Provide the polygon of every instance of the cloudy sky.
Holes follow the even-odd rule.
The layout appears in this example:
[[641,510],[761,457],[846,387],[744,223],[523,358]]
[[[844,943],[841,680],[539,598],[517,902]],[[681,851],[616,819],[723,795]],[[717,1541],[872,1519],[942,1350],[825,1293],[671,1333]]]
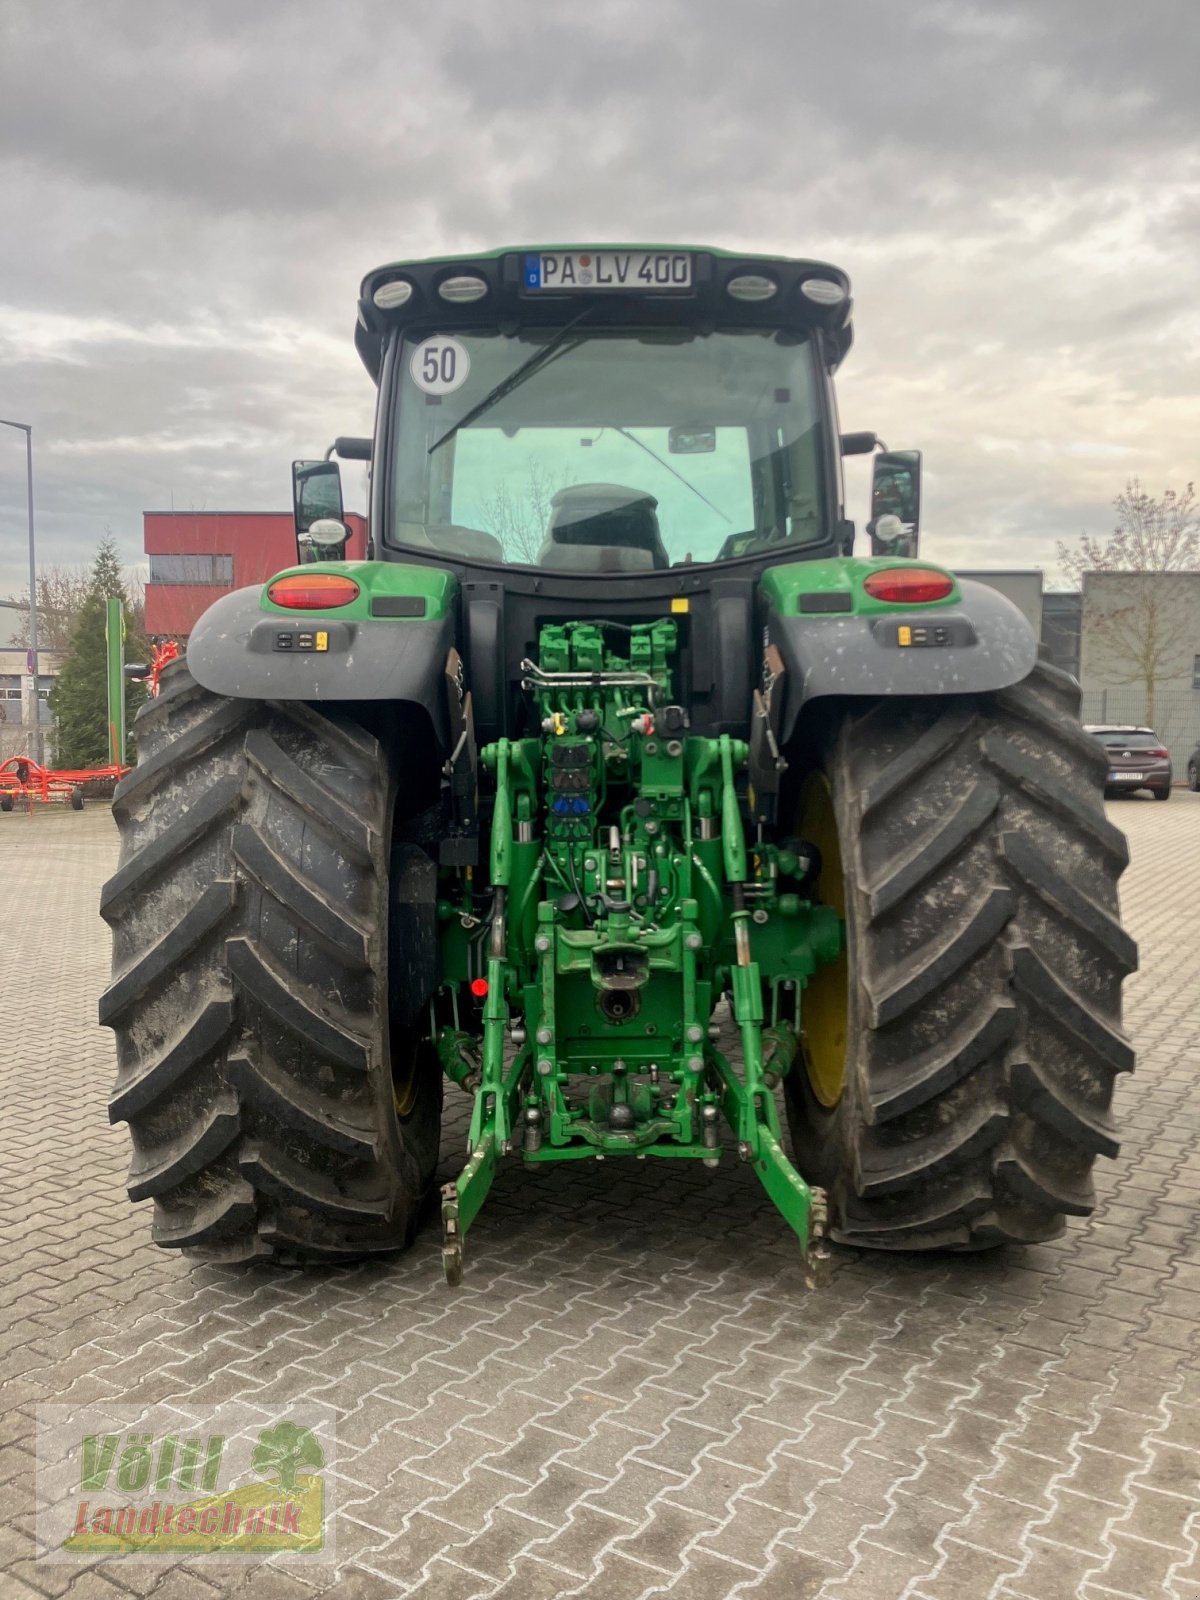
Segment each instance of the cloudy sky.
[[[1056,537],[1111,526],[1110,500],[1131,474],[1156,491],[1196,476],[1200,451],[1200,108],[1195,79],[1200,17],[1194,0],[978,0],[612,0],[430,4],[394,0],[0,0],[0,415],[33,424],[39,545],[45,561],[85,561],[108,525],[131,564],[140,558],[143,509],[278,509],[289,504],[289,460],[323,451],[335,433],[370,431],[374,392],[352,349],[354,303],[361,274],[384,260],[543,240],[676,240],[828,258],[848,270],[855,287],[857,343],[841,376],[841,422],[926,451],[925,554],[963,565],[1052,564]],[[24,437],[0,428],[0,596],[24,584]],[[855,464],[853,515],[864,516],[862,463]]]

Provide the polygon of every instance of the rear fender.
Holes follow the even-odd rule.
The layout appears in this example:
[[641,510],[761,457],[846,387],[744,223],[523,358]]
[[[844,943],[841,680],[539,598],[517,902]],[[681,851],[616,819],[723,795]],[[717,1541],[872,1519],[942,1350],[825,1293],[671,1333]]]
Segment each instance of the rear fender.
[[453,597],[457,586],[452,575],[439,570],[380,563],[322,563],[293,570],[306,576],[336,571],[358,580],[362,592],[353,604],[324,612],[290,610],[271,603],[265,586],[236,590],[217,601],[203,614],[189,638],[187,664],[196,681],[211,692],[237,699],[320,702],[409,702],[423,706],[432,719],[440,743],[445,744],[447,731],[443,681],[447,657],[454,643]]
[[1038,658],[1038,642],[1027,619],[1011,601],[983,583],[959,579],[950,602],[926,606],[890,606],[876,610],[788,615],[773,606],[768,613],[765,643],[777,645],[788,675],[780,743],[790,739],[801,711],[813,701],[829,696],[942,696],[991,692],[1012,686],[1029,676]]

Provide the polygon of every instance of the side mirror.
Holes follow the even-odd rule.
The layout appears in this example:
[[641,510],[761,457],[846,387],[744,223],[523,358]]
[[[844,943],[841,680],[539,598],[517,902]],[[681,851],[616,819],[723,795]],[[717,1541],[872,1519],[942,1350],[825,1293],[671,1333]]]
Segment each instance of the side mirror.
[[894,451],[877,454],[873,464],[871,519],[868,525],[873,555],[911,557],[917,554],[920,519],[921,485],[921,453],[917,451]]
[[292,466],[294,519],[298,556],[300,563],[342,558],[350,532],[345,525],[339,467],[334,461],[295,461]]

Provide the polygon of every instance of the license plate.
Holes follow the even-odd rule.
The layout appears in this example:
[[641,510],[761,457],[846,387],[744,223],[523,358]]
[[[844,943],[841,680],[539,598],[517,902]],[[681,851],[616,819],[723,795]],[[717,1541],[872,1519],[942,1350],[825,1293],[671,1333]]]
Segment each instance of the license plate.
[[1110,770],[1109,781],[1134,781],[1139,782],[1143,780],[1145,774],[1138,772],[1133,772],[1122,770]]
[[682,290],[692,287],[692,256],[685,252],[641,251],[546,252],[524,257],[524,288],[528,292]]

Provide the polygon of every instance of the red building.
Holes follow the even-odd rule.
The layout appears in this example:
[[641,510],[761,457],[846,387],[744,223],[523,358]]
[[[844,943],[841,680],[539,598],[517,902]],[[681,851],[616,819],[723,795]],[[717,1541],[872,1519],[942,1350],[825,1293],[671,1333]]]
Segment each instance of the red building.
[[[147,634],[187,637],[201,613],[217,598],[232,589],[261,583],[282,569],[297,564],[293,519],[290,512],[145,512],[144,517],[144,548],[150,564],[145,594]],[[351,531],[347,558],[362,559],[365,555],[366,527],[364,518],[350,512],[345,519]]]

